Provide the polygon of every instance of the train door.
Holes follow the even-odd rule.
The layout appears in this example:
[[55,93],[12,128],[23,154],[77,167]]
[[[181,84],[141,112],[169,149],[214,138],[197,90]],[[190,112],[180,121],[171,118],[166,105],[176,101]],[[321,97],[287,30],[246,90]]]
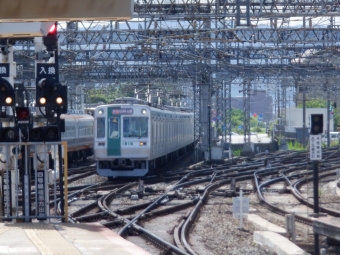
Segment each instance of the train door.
[[108,143],[107,150],[107,155],[110,156],[120,156],[121,154],[121,119],[120,115],[116,115],[111,112],[114,112],[109,110],[108,113],[108,132],[107,137],[108,140],[107,145]]

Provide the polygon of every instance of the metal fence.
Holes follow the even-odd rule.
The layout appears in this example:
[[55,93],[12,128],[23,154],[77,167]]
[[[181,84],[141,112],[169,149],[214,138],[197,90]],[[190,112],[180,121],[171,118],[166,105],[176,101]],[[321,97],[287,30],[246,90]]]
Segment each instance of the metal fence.
[[[1,221],[22,221],[29,222],[34,219],[39,220],[49,220],[53,219],[60,220],[67,220],[67,202],[65,211],[64,204],[64,197],[67,197],[67,142],[57,142],[35,143],[31,142],[25,143],[19,142],[17,143],[1,143],[2,150],[0,156],[0,217]],[[61,146],[63,147],[65,157],[62,156]],[[64,158],[65,163],[63,168],[62,158]]]

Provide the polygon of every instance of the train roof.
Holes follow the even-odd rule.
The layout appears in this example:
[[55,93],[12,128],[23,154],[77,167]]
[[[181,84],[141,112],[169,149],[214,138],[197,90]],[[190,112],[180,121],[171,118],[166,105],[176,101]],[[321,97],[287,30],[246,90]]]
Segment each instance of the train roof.
[[[91,120],[89,119],[93,120],[94,119],[93,116],[92,116],[88,114],[61,114],[60,118],[62,119],[69,120],[80,120],[78,119],[87,120],[85,119]],[[36,116],[36,114],[34,111],[33,116]],[[43,117],[42,115],[41,117]]]
[[131,97],[120,97],[122,98],[118,98],[112,101],[112,104],[126,104],[133,105],[133,104],[140,105],[145,105],[151,107],[157,108],[158,109],[171,111],[178,112],[191,112],[193,111],[189,108],[185,107],[179,107],[163,105],[153,104],[148,102],[144,100]]
[[135,104],[146,105],[150,106],[152,105],[148,102],[144,100],[131,97],[120,97],[122,98],[118,98],[112,101],[112,104]]
[[88,114],[61,114],[61,119],[70,120],[68,119],[77,120],[83,119],[82,120],[88,119],[89,121],[90,119],[92,120],[94,119],[93,116],[92,116]]

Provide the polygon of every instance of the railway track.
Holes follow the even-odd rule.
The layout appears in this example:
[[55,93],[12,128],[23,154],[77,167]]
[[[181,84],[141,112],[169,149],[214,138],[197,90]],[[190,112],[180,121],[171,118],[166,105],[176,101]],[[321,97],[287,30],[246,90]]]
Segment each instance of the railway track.
[[[311,165],[306,152],[280,152],[274,155],[259,155],[253,159],[243,158],[237,158],[220,165],[205,167],[203,163],[178,171],[173,170],[162,176],[150,176],[143,178],[144,184],[144,189],[140,189],[138,180],[120,179],[111,182],[103,181],[90,184],[81,184],[83,179],[92,178],[91,166],[72,170],[71,180],[75,178],[73,185],[69,187],[69,198],[70,214],[69,221],[74,222],[99,222],[122,236],[154,254],[225,254],[216,247],[211,249],[212,244],[221,238],[218,234],[221,230],[211,217],[218,219],[228,226],[228,232],[222,232],[230,237],[227,242],[230,247],[240,242],[235,239],[238,235],[242,237],[243,248],[238,248],[238,254],[248,254],[244,249],[254,250],[255,254],[268,254],[259,246],[252,247],[247,239],[251,239],[253,227],[245,220],[245,228],[249,233],[238,230],[236,220],[231,218],[231,198],[239,195],[240,188],[252,200],[251,205],[258,210],[260,215],[265,211],[269,219],[279,219],[276,223],[282,226],[284,215],[292,212],[268,200],[270,194],[280,197],[288,196],[295,197],[295,204],[311,208],[313,206],[307,196],[301,192],[304,186],[311,182]],[[327,178],[325,182],[333,180],[336,171],[340,164],[337,147],[324,152],[326,160],[320,163],[320,179]],[[298,228],[310,228],[313,218],[296,214]],[[322,206],[320,210],[330,216],[339,217],[340,211]],[[310,233],[300,240],[301,247],[311,247]],[[209,239],[202,229],[209,229],[210,233],[215,238]],[[224,218],[230,219],[224,223]]]

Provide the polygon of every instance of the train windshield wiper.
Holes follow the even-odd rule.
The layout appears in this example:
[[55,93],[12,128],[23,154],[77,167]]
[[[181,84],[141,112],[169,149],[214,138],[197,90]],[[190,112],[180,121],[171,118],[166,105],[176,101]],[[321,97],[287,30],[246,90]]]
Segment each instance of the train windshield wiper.
[[146,130],[145,132],[138,137],[138,139],[139,139],[148,133],[147,132]]

